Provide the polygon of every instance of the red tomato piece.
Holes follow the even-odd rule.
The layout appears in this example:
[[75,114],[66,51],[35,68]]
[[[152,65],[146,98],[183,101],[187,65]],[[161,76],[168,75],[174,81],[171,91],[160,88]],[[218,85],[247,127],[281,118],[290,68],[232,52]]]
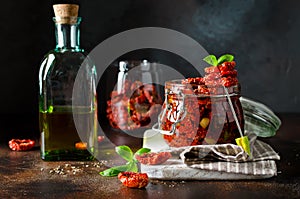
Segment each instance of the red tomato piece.
[[142,164],[152,165],[156,165],[161,164],[165,162],[172,156],[170,152],[161,152],[157,153],[154,152],[150,153],[145,153],[141,155],[136,155],[135,158]]
[[99,136],[97,137],[98,143],[102,142],[105,138],[105,136]]
[[205,73],[209,74],[210,73],[220,73],[220,72],[219,68],[214,66],[209,66],[211,67],[207,67],[204,69]]
[[131,188],[142,188],[146,187],[149,182],[149,179],[147,174],[145,173],[126,172],[125,172],[121,172],[118,174],[118,178],[122,183],[124,185]]
[[32,149],[35,145],[35,141],[30,139],[13,139],[9,141],[9,148],[10,146],[11,150],[18,151],[24,151]]

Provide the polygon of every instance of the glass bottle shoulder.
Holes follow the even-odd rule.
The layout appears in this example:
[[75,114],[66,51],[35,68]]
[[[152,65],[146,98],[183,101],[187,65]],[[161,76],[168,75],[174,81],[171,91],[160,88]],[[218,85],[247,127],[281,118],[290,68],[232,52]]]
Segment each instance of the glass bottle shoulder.
[[44,79],[53,73],[62,73],[68,72],[68,73],[72,72],[76,73],[79,69],[83,63],[88,66],[88,68],[92,69],[94,68],[94,64],[89,58],[84,51],[85,50],[75,50],[77,51],[69,50],[56,50],[56,49],[49,51],[44,57],[40,65],[39,78],[40,80]]

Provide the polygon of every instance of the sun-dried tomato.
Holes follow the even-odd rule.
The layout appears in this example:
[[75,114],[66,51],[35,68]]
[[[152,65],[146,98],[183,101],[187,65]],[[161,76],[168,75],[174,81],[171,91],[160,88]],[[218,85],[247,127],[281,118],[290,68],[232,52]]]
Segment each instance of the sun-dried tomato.
[[118,175],[119,180],[126,186],[132,188],[142,188],[146,187],[149,182],[149,179],[147,174],[145,173],[126,172],[120,172]]
[[170,152],[162,152],[154,153],[156,152],[152,152],[150,153],[145,153],[141,155],[136,155],[135,158],[142,164],[152,165],[156,165],[161,164],[165,162],[172,156]]
[[111,91],[111,99],[107,101],[107,107],[106,114],[107,112],[107,117],[111,126],[116,129],[128,130],[132,130],[153,125],[151,118],[157,118],[158,114],[160,110],[160,106],[156,106],[162,104],[162,100],[157,89],[155,85],[151,84],[144,84],[139,81],[135,81],[125,80],[122,91]]
[[97,139],[98,143],[102,142],[105,138],[105,136],[98,136]]
[[75,148],[79,150],[86,150],[87,148],[87,143],[85,142],[79,142],[75,143]]
[[184,79],[182,83],[185,84],[189,84],[187,83],[191,84],[195,84],[200,85],[201,84],[205,84],[205,82],[203,78],[204,77],[196,77],[194,78],[190,78]]
[[35,141],[30,139],[13,139],[9,141],[9,148],[10,146],[11,150],[18,151],[24,151],[32,149],[35,145]]

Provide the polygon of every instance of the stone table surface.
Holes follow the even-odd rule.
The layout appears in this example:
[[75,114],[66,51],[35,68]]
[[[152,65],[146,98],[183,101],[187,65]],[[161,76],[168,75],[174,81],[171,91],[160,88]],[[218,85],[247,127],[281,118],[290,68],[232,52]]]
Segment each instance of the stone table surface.
[[[0,150],[0,198],[108,198],[129,198],[133,199],[148,198],[220,198],[300,198],[300,114],[278,114],[282,121],[282,125],[275,137],[262,139],[271,145],[281,155],[281,160],[277,162],[278,170],[278,175],[269,179],[259,180],[242,180],[230,181],[226,180],[218,181],[167,181],[151,180],[146,189],[133,189],[123,186],[116,177],[102,177],[98,173],[106,168],[105,163],[101,161],[82,162],[70,161],[46,162],[40,159],[39,146],[30,151],[24,152],[15,152],[10,150],[7,144],[8,137],[1,139]],[[0,132],[2,135],[6,132]]]

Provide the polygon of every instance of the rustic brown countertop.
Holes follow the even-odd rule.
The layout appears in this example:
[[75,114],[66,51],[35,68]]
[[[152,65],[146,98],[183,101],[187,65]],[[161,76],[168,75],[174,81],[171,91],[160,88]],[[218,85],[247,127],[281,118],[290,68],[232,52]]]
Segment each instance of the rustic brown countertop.
[[[4,137],[0,146],[0,198],[107,198],[165,198],[237,198],[300,198],[300,114],[279,114],[282,121],[282,126],[275,137],[263,139],[268,143],[280,154],[281,160],[277,162],[278,170],[278,175],[272,178],[263,180],[233,181],[162,181],[152,180],[145,189],[132,189],[124,187],[116,177],[103,177],[98,174],[104,167],[101,162],[96,161],[90,162],[46,162],[41,160],[39,154],[39,148],[26,152],[14,152],[9,149],[7,143],[9,136]],[[0,132],[2,135],[6,132]]]

